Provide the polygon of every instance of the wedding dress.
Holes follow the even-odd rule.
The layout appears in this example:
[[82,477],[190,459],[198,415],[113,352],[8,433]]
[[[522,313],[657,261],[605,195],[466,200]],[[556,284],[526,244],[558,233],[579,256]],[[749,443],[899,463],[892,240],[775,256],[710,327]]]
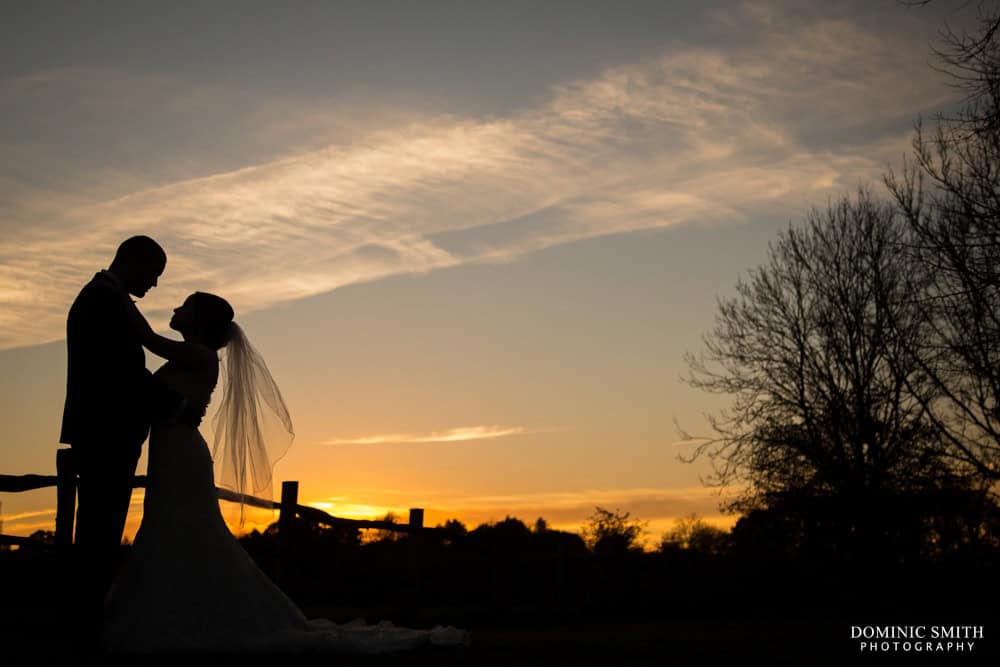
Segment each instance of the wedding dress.
[[[386,622],[368,626],[359,621],[339,625],[325,619],[307,619],[297,606],[263,573],[230,532],[222,516],[216,491],[212,458],[207,444],[197,429],[180,423],[166,423],[153,426],[149,441],[148,470],[143,519],[131,553],[110,591],[106,603],[105,643],[109,651],[130,653],[249,652],[286,653],[327,651],[358,653],[378,653],[410,649],[424,644],[445,645],[468,644],[468,633],[449,626],[427,630],[398,627]],[[217,381],[219,366],[216,352],[205,347],[204,362],[194,367],[168,362],[155,375],[190,400],[208,402]]]

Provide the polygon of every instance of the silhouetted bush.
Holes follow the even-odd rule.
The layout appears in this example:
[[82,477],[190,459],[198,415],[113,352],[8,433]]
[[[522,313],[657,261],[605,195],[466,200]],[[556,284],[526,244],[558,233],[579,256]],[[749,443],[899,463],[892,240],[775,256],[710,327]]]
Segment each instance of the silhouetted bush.
[[613,512],[598,506],[582,529],[581,533],[586,544],[598,555],[615,555],[624,553],[630,550],[641,549],[638,540],[644,530],[644,524],[638,520],[630,519],[630,512],[620,513],[620,509]]
[[730,536],[728,532],[710,525],[692,513],[687,517],[675,521],[675,527],[662,536],[659,548],[661,553],[684,551],[703,557],[716,558],[728,553],[731,545]]

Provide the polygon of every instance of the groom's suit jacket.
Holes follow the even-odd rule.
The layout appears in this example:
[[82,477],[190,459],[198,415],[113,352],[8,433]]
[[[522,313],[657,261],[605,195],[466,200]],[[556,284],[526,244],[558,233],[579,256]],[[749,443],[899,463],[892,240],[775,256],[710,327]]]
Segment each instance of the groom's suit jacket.
[[67,321],[67,348],[68,354],[67,387],[60,442],[87,447],[95,444],[102,447],[134,449],[140,447],[149,432],[154,389],[151,375],[146,368],[143,348],[127,319],[128,295],[114,276],[101,271],[80,292],[70,309]]

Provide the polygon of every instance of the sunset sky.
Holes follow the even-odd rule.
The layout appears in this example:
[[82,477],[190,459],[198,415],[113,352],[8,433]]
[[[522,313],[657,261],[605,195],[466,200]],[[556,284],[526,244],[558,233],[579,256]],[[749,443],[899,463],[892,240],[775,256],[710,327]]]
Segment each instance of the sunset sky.
[[[702,414],[727,404],[684,385],[684,351],[696,352],[714,317],[717,297],[731,294],[737,277],[763,260],[776,232],[830,199],[901,165],[916,120],[951,108],[960,96],[930,64],[940,28],[970,26],[975,6],[945,0],[918,9],[893,0],[760,2],[506,2],[26,2],[4,8],[0,44],[0,474],[53,473],[64,393],[66,311],[80,287],[109,262],[119,241],[141,232],[157,239],[170,256],[159,286],[138,304],[159,330],[188,293],[199,289],[226,296],[283,390],[295,424],[296,442],[275,470],[276,480],[300,480],[300,500],[341,516],[376,516],[424,506],[429,525],[455,516],[471,526],[510,515],[577,530],[598,504],[648,521],[651,540],[690,512],[723,524],[716,493],[700,484],[708,464],[677,461],[693,445],[680,441],[674,420],[696,436],[708,431]],[[54,525],[55,489],[0,495],[4,533],[25,534]],[[141,495],[136,495],[130,533],[141,517]]]

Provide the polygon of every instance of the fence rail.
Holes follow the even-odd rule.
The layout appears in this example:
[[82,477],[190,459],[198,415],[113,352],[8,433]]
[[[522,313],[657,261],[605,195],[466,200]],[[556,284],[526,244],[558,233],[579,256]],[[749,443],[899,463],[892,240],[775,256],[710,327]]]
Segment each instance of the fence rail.
[[54,475],[43,475],[30,474],[21,476],[5,475],[0,475],[0,492],[20,492],[42,488],[56,486],[58,478]]
[[[296,517],[330,527],[351,527],[359,529],[376,529],[414,533],[423,530],[432,530],[423,526],[424,510],[420,508],[410,508],[408,523],[398,523],[382,520],[364,520],[335,517],[319,509],[298,504],[298,481],[283,481],[281,501],[277,502],[216,487],[219,498],[231,502],[240,502],[258,508],[279,510],[279,535]],[[55,528],[55,541],[57,546],[72,545],[76,506],[77,474],[72,450],[67,448],[57,450],[56,465],[57,475],[0,475],[0,492],[19,492],[52,487],[57,487],[57,504]],[[0,545],[30,545],[39,544],[38,540],[26,537],[7,535],[0,535]],[[136,475],[133,481],[133,488],[145,488],[147,483],[146,475]]]

